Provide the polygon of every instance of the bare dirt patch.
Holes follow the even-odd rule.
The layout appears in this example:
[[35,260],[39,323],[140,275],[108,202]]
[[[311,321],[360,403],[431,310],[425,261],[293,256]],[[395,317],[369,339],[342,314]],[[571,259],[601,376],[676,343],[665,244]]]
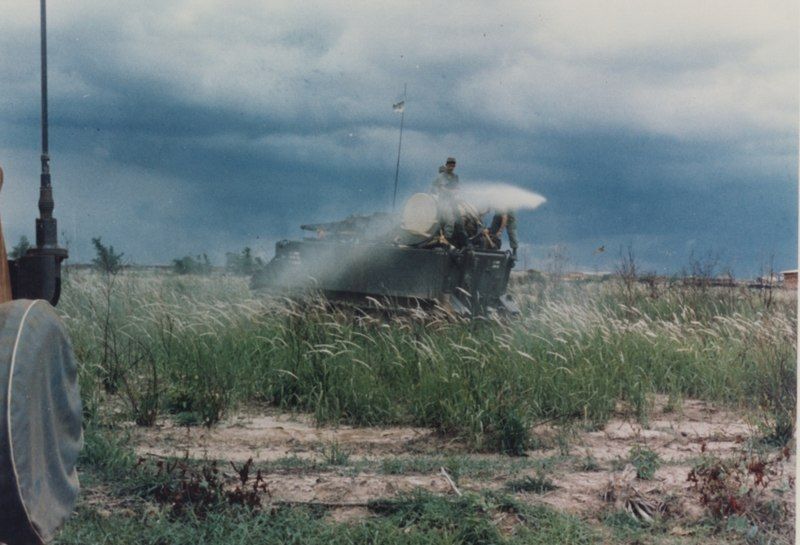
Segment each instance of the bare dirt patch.
[[[663,401],[653,412],[648,427],[623,417],[612,419],[602,430],[586,431],[574,425],[564,445],[564,429],[541,425],[533,433],[555,447],[528,452],[529,460],[547,462],[544,470],[531,467],[511,474],[508,469],[514,459],[499,455],[474,454],[461,449],[460,455],[494,461],[497,469],[492,475],[460,479],[457,486],[462,491],[503,488],[510,478],[541,476],[543,471],[557,488],[546,493],[518,492],[518,496],[527,501],[544,503],[564,511],[591,517],[609,508],[618,508],[630,500],[649,502],[691,519],[701,516],[703,510],[691,491],[686,477],[702,456],[712,454],[723,459],[741,454],[755,430],[741,416],[700,401],[686,400],[679,412],[664,412]],[[316,427],[310,417],[249,411],[226,420],[214,428],[182,428],[165,421],[155,428],[133,431],[137,453],[241,462],[251,458],[258,464],[289,457],[325,462],[326,447],[333,445],[348,458],[338,466],[322,464],[287,470],[266,471],[264,477],[273,502],[317,503],[341,509],[341,513],[331,514],[337,521],[366,515],[363,507],[369,500],[390,497],[422,489],[438,494],[456,493],[438,469],[428,474],[385,475],[378,470],[383,458],[458,450],[458,444],[448,443],[426,429],[407,427],[384,428]],[[639,480],[627,457],[635,445],[658,454],[659,466],[651,480]],[[777,465],[774,486],[793,486],[795,475],[795,453]],[[788,508],[794,510],[793,490],[785,495]],[[593,460],[594,468],[585,468],[586,460]]]
[[[733,412],[720,409],[708,403],[695,400],[684,401],[681,412],[663,412],[663,399],[658,401],[655,413],[646,428],[632,419],[614,418],[600,431],[573,431],[570,450],[575,454],[593,458],[598,463],[599,471],[583,472],[563,463],[556,466],[550,475],[557,489],[539,496],[540,500],[554,507],[579,514],[596,513],[608,505],[607,493],[611,488],[622,492],[621,496],[639,495],[691,518],[700,516],[703,512],[696,499],[692,497],[687,477],[693,466],[706,454],[726,459],[737,456],[747,447],[746,443],[757,430]],[[628,461],[629,454],[634,445],[658,454],[659,466],[651,480],[637,479],[635,469]],[[778,465],[775,485],[794,483],[795,475],[795,454]],[[532,451],[531,456],[545,458],[557,455],[558,449]],[[545,436],[551,436],[564,431],[543,427],[535,431]],[[793,512],[793,492],[786,497]]]
[[178,427],[168,420],[161,421],[156,427],[147,429],[139,428],[133,432],[139,454],[150,453],[165,456],[187,456],[194,459],[225,460],[241,462],[251,458],[256,462],[270,461],[291,456],[302,458],[317,459],[326,445],[338,444],[349,453],[364,455],[396,454],[418,450],[421,443],[431,442],[431,449],[441,442],[430,430],[410,427],[380,428],[356,428],[348,426],[328,427],[316,426],[309,416],[272,413],[260,414],[249,411],[226,420],[211,429],[203,427]]
[[451,492],[450,486],[442,476],[434,475],[427,476],[413,475],[383,475],[363,473],[348,476],[339,474],[324,473],[322,474],[288,475],[272,474],[264,479],[270,492],[271,500],[276,502],[321,504],[336,507],[349,507],[364,506],[371,500],[410,493],[418,488],[442,494]]

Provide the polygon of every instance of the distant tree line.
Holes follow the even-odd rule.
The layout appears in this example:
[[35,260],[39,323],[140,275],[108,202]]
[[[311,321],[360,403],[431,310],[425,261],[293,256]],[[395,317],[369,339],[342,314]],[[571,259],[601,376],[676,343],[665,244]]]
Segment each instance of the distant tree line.
[[[264,261],[259,257],[253,256],[251,247],[246,247],[240,252],[227,252],[225,260],[225,270],[230,273],[241,275],[251,275],[264,266]],[[177,274],[183,275],[188,274],[197,274],[202,275],[211,273],[213,267],[206,253],[195,256],[186,256],[173,260],[173,271]]]
[[231,273],[245,275],[251,275],[265,266],[264,261],[259,257],[253,257],[251,248],[246,247],[240,253],[226,252],[226,270]]
[[[127,264],[123,259],[124,253],[116,251],[112,245],[105,245],[100,236],[91,240],[96,254],[91,263],[94,269],[107,274],[115,275]],[[227,252],[225,256],[225,271],[232,274],[243,275],[252,275],[265,265],[264,259],[253,255],[251,247],[246,247],[239,252]],[[207,254],[203,253],[193,256],[189,255],[172,260],[172,269],[174,273],[181,275],[193,274],[198,275],[206,275],[212,272],[213,266]],[[9,259],[17,259],[23,257],[32,246],[27,237],[23,235],[9,253]]]
[[203,275],[208,274],[212,271],[212,266],[206,253],[194,257],[190,256],[186,256],[179,258],[173,260],[173,271],[177,274],[183,275],[188,274],[198,274]]

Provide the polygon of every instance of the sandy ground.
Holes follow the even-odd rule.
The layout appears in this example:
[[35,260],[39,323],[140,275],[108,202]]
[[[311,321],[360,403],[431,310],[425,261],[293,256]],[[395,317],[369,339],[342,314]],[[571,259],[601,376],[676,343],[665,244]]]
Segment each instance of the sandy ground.
[[[439,494],[455,494],[455,490],[443,473],[390,475],[378,473],[376,463],[365,464],[372,470],[360,470],[351,466],[358,460],[378,462],[385,457],[450,454],[454,453],[498,461],[498,472],[483,479],[461,478],[456,487],[462,491],[501,488],[512,478],[536,475],[536,469],[528,468],[513,475],[503,471],[503,461],[514,461],[506,456],[469,453],[462,445],[438,437],[429,430],[409,427],[380,428],[316,427],[309,417],[250,410],[227,420],[211,429],[200,427],[180,428],[166,421],[151,429],[136,428],[132,433],[137,452],[142,455],[171,456],[243,462],[252,457],[257,464],[288,457],[321,460],[332,447],[349,454],[348,465],[337,467],[323,466],[319,469],[275,470],[264,475],[272,501],[320,503],[335,506],[333,517],[342,520],[366,514],[362,506],[371,499],[389,497],[421,488]],[[585,516],[600,513],[615,497],[618,504],[633,496],[660,505],[691,518],[700,517],[702,510],[687,481],[688,474],[704,452],[724,458],[739,455],[756,430],[736,414],[699,401],[686,400],[679,412],[665,412],[660,399],[646,429],[634,421],[621,418],[612,419],[601,431],[585,431],[576,426],[569,430],[545,426],[535,428],[534,434],[551,447],[528,452],[529,459],[551,460],[545,475],[558,487],[544,494],[518,493],[519,497],[531,502],[543,502],[559,509]],[[658,453],[661,463],[652,480],[636,479],[634,467],[625,463],[631,448],[636,444]],[[770,477],[773,486],[793,486],[795,475],[795,453],[787,460],[779,463]],[[582,472],[580,462],[588,457],[594,459],[600,469]],[[787,508],[794,510],[794,489],[786,495]]]
[[408,451],[408,445],[434,436],[430,431],[416,428],[355,428],[344,426],[333,428],[315,426],[311,418],[304,415],[278,414],[270,411],[265,414],[257,414],[251,411],[227,420],[210,429],[203,427],[178,428],[167,421],[152,429],[136,429],[137,450],[141,453],[182,456],[188,454],[189,458],[227,460],[243,462],[252,457],[256,463],[294,456],[305,458],[319,458],[323,446],[337,443],[349,452],[365,455],[374,454],[400,454]]

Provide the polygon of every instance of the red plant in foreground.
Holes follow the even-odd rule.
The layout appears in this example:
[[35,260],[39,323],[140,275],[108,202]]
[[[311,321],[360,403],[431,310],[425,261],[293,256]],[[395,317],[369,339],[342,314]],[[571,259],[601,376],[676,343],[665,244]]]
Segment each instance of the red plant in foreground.
[[724,460],[713,457],[708,457],[690,471],[687,477],[692,489],[699,493],[701,504],[706,507],[714,517],[721,518],[733,515],[745,516],[756,512],[761,504],[767,500],[767,487],[778,476],[782,474],[781,462],[791,456],[791,450],[785,447],[774,458],[764,457],[757,454],[742,453],[739,458]]
[[[152,496],[159,503],[169,506],[176,516],[190,511],[202,519],[213,509],[226,505],[240,505],[255,509],[262,508],[261,499],[264,494],[269,495],[267,486],[259,469],[253,479],[250,474],[253,464],[252,457],[239,468],[231,461],[231,466],[238,475],[238,484],[231,489],[215,461],[197,468],[190,466],[186,461],[176,460],[171,461],[157,460],[154,464],[156,471],[154,476],[159,482],[152,490]],[[136,466],[146,471],[146,459],[141,457]]]

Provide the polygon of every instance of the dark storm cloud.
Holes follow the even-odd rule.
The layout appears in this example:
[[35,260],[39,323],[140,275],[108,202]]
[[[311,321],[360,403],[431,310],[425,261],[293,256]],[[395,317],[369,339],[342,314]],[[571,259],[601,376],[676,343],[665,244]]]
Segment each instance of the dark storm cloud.
[[[797,100],[787,84],[796,83],[796,38],[767,9],[738,18],[752,8],[743,3],[718,14],[679,3],[669,14],[615,3],[591,27],[557,2],[532,9],[511,3],[491,14],[473,4],[433,11],[411,3],[388,9],[288,4],[144,3],[139,7],[111,7],[86,1],[54,13],[51,36],[51,146],[61,226],[75,222],[84,239],[103,233],[136,260],[155,262],[205,250],[202,240],[210,241],[216,256],[246,244],[263,244],[264,253],[275,238],[298,236],[297,224],[390,208],[399,119],[390,109],[409,82],[400,196],[426,189],[446,155],[456,154],[462,180],[494,180],[516,184],[547,196],[548,203],[534,212],[521,212],[521,233],[541,261],[548,245],[568,243],[575,267],[614,268],[610,256],[593,256],[595,246],[636,244],[644,261],[658,269],[677,270],[692,252],[717,250],[749,274],[768,251],[777,254],[786,268],[796,262]],[[35,180],[38,137],[37,39],[34,13],[8,5],[11,18],[0,24],[7,92],[0,102],[0,145],[11,157],[11,178]],[[25,230],[22,214],[2,208],[12,237]],[[34,189],[11,189],[12,206],[35,200]]]

